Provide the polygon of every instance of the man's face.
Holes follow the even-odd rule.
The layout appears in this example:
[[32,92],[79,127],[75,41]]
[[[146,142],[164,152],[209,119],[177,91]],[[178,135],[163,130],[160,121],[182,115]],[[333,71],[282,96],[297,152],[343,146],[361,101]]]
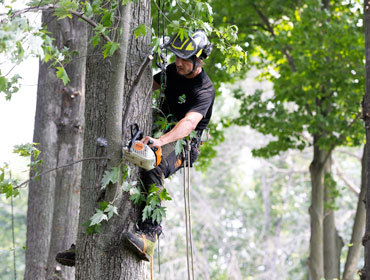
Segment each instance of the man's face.
[[175,62],[178,74],[182,75],[186,75],[191,73],[193,69],[193,62],[188,60],[183,59],[177,56],[176,57],[176,62]]

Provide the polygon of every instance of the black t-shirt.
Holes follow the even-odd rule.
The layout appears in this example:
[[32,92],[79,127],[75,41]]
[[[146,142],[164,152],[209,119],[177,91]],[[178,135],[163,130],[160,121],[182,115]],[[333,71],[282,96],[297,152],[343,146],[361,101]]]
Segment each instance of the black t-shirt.
[[[212,114],[212,110],[215,97],[215,91],[212,82],[203,69],[200,74],[193,78],[189,79],[177,73],[175,62],[166,67],[167,82],[167,86],[164,93],[166,98],[161,109],[166,115],[173,114],[179,122],[189,112],[197,112],[203,115],[202,120],[197,124],[196,130],[201,130],[205,129],[209,122]],[[160,72],[153,76],[155,81],[160,85]]]

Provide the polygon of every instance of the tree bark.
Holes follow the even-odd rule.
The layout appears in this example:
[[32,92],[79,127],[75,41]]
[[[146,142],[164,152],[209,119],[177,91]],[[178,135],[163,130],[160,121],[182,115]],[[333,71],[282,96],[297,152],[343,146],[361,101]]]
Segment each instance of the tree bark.
[[342,238],[339,235],[335,225],[335,218],[334,211],[330,210],[329,212],[325,214],[324,223],[324,271],[325,279],[327,280],[340,279],[340,259],[341,251],[344,245]]
[[[144,264],[132,253],[124,247],[122,240],[122,233],[129,230],[133,231],[139,213],[129,200],[129,194],[123,193],[120,184],[108,186],[106,190],[101,190],[100,184],[103,172],[111,167],[117,167],[121,160],[122,138],[122,114],[126,109],[127,95],[140,65],[150,51],[150,34],[135,39],[132,30],[140,24],[144,23],[150,27],[150,1],[131,2],[123,7],[119,7],[120,25],[123,31],[119,48],[112,58],[103,59],[100,49],[91,47],[88,51],[86,87],[86,108],[85,112],[86,126],[84,140],[84,157],[109,155],[110,161],[92,162],[83,162],[82,177],[81,201],[77,247],[76,279],[83,279],[144,279]],[[128,123],[135,121],[148,133],[152,122],[150,117],[151,97],[151,71],[149,67],[145,72],[138,91],[133,98],[134,107]],[[119,216],[115,216],[108,222],[103,222],[101,233],[88,235],[83,224],[93,215],[99,201],[113,202],[118,209]],[[108,139],[108,148],[98,146],[96,140],[99,136]]]
[[314,137],[314,151],[313,160],[310,166],[310,170],[312,189],[312,198],[311,205],[309,209],[311,229],[310,246],[310,252],[308,264],[309,270],[310,280],[319,280],[324,277],[324,245],[323,232],[324,210],[324,189],[325,161],[328,157],[327,153],[319,148],[317,144],[319,138],[316,134]]
[[[366,71],[366,81],[365,94],[363,102],[363,118],[365,123],[366,135],[366,166],[370,166],[370,150],[369,146],[370,140],[370,8],[368,2],[364,0],[364,19],[365,41],[365,49]],[[363,239],[363,243],[365,247],[365,253],[364,257],[365,261],[365,266],[361,273],[361,279],[370,279],[370,218],[370,192],[367,190],[366,197],[366,231]],[[366,190],[370,189],[370,173],[367,169],[366,176]]]
[[366,145],[363,151],[362,163],[361,182],[361,189],[358,200],[356,214],[352,232],[351,241],[350,243],[352,244],[349,248],[342,279],[345,280],[350,280],[355,279],[356,274],[358,270],[358,266],[361,253],[361,242],[364,231],[366,215],[364,202],[366,191],[366,174],[367,170],[366,161]]
[[[334,279],[340,279],[340,259],[341,251],[344,245],[342,239],[339,235],[336,229],[335,220],[335,215],[334,211],[328,206],[335,203],[335,198],[331,197],[332,188],[336,186],[325,185],[324,196],[324,229],[323,233],[324,247],[324,271],[325,279],[329,280]],[[324,178],[326,174],[331,174],[331,165],[332,163],[330,157],[325,163]],[[325,202],[328,205],[325,208]]]
[[[82,158],[83,137],[85,94],[86,57],[87,47],[87,28],[85,23],[75,17],[71,20],[62,20],[58,22],[59,27],[58,34],[60,36],[57,40],[72,50],[77,50],[78,54],[74,56],[73,60],[66,66],[66,70],[70,78],[70,81],[67,86],[63,87],[62,94],[61,115],[58,121],[58,140],[57,144],[58,154],[58,166],[73,162]],[[57,253],[66,249],[72,244],[76,242],[78,225],[79,199],[81,180],[81,174],[82,164],[79,163],[70,167],[57,170],[56,185],[54,200],[53,222],[51,232],[51,240],[49,252],[48,264],[47,279],[57,279],[74,280],[74,268],[58,265],[54,259]]]
[[[77,166],[72,167],[47,174],[29,184],[29,191],[27,221],[26,266],[25,279],[49,279],[56,272],[55,257],[56,252],[66,248],[76,236],[79,201],[79,177],[81,167]],[[34,135],[33,141],[40,144],[42,166],[40,171],[72,161],[80,156],[83,120],[84,86],[85,67],[84,58],[70,64],[66,70],[72,81],[65,87],[56,76],[55,69],[48,64],[40,62]],[[85,57],[84,47],[86,49],[86,35],[85,28],[76,20],[67,19],[60,21],[53,17],[51,12],[44,12],[42,22],[48,26],[48,30],[55,39],[56,46],[60,49],[66,46],[73,50],[79,50],[80,56]],[[58,267],[59,279],[73,279],[73,270],[65,267]]]

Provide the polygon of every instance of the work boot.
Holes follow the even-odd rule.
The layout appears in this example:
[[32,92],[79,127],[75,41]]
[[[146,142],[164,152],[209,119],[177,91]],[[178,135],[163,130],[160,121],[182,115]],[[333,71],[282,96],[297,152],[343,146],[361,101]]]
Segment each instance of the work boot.
[[162,232],[161,226],[146,222],[143,222],[135,233],[127,232],[124,234],[125,242],[128,246],[132,252],[136,253],[139,257],[141,259],[149,262],[154,253],[156,243],[159,237]]
[[59,252],[56,256],[56,261],[61,264],[67,266],[75,266],[76,252],[76,246],[73,244],[72,244],[70,249],[66,250],[67,251]]

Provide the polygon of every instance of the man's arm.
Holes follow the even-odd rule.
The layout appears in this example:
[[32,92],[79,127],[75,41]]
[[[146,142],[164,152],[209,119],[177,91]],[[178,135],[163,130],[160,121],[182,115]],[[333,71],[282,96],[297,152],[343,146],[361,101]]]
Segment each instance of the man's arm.
[[148,136],[144,137],[141,141],[145,143],[146,144],[150,141],[152,141],[151,146],[162,146],[172,142],[174,142],[187,136],[194,130],[203,117],[203,115],[197,112],[188,112],[183,119],[180,120],[172,130],[167,133],[163,135],[158,139],[152,138]]

